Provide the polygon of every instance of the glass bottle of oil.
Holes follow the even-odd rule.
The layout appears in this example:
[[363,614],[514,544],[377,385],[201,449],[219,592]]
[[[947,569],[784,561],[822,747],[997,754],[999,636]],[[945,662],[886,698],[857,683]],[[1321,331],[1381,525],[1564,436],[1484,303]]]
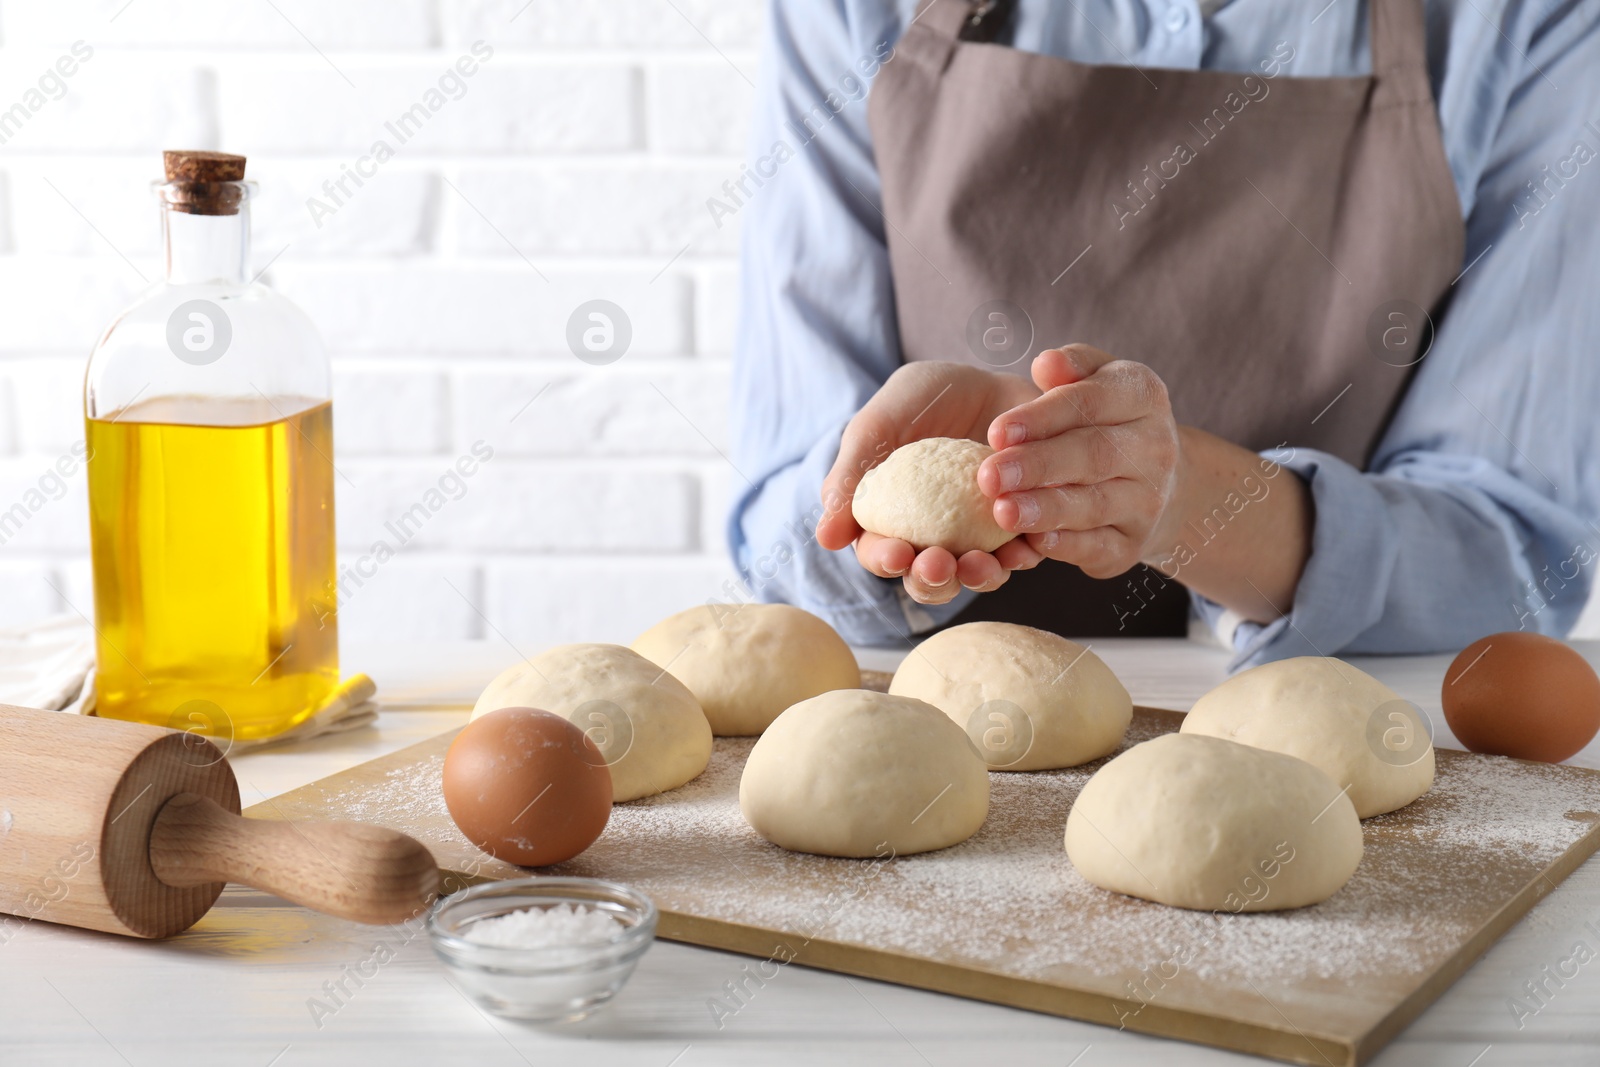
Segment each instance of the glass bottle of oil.
[[110,324],[91,355],[84,388],[97,642],[96,713],[239,740],[269,737],[304,720],[321,706],[338,683],[330,368],[316,329],[297,307],[249,275],[249,203],[256,186],[244,180],[245,158],[206,152],[167,152],[165,182],[156,185],[165,241],[165,276]]

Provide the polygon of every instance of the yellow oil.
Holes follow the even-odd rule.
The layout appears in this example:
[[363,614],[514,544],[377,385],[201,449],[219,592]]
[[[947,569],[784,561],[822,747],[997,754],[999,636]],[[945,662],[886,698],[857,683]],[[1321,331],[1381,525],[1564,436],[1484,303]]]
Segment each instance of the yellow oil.
[[242,740],[271,736],[301,722],[322,704],[338,682],[331,404],[292,398],[237,400],[166,398],[140,403],[105,418],[87,419],[88,475],[95,597],[98,714]]

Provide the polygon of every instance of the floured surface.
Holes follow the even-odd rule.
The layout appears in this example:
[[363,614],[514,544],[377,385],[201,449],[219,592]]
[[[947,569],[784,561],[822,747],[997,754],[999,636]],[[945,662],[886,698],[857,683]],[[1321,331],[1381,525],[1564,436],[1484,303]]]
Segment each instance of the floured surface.
[[[973,971],[972,995],[1006,1000],[983,986],[985,976],[1000,975],[1083,994],[1058,1010],[1094,1021],[1189,1036],[1155,1017],[1170,1008],[1292,1035],[1302,1032],[1350,1048],[1456,957],[1517,896],[1572,850],[1593,852],[1596,815],[1600,810],[1600,773],[1440,751],[1436,786],[1421,802],[1365,823],[1365,856],[1353,880],[1327,903],[1290,912],[1213,917],[1113,895],[1079,878],[1061,847],[1066,815],[1081,786],[1103,762],[1065,771],[991,774],[991,809],[981,833],[952,849],[880,862],[826,858],[786,852],[761,840],[744,822],[737,804],[739,774],[754,739],[719,739],[708,771],[677,791],[616,806],[606,832],[585,854],[546,872],[623,880],[652,896],[662,911],[770,931],[773,950],[783,945],[806,961],[810,942],[846,944]],[[441,737],[292,792],[251,812],[268,818],[350,818],[392,827],[425,841],[445,868],[481,878],[519,877],[528,872],[478,853],[452,825],[439,791],[446,737]],[[1182,716],[1138,709],[1125,747],[1175,728]],[[900,980],[950,989],[897,964],[879,973]],[[1307,1044],[1277,1054],[1320,1063],[1323,1055]],[[1267,1052],[1210,1029],[1198,1039]],[[723,947],[746,942],[708,938]]]

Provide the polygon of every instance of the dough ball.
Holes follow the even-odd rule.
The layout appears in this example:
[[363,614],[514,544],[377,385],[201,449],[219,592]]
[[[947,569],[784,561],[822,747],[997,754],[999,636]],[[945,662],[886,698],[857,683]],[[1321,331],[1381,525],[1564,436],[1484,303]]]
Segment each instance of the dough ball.
[[1363,852],[1362,829],[1351,802],[1327,776],[1299,759],[1211,737],[1179,733],[1163,735],[1138,745],[1111,760],[1086,783],[1068,817],[1064,842],[1070,861],[1084,878],[1102,888],[1176,907],[1233,912],[1283,910],[1321,902],[1336,893],[1354,874]]
[[967,839],[980,828],[988,812],[989,783],[986,768],[963,731],[937,709],[921,701],[863,690],[836,690],[801,702],[784,711],[754,744],[740,782],[740,806],[745,819],[763,838],[789,850],[842,857],[904,855],[949,847]]
[[1314,765],[1341,786],[1349,786],[1349,795],[1361,819],[1402,808],[1425,793],[1433,783],[1435,763],[1430,726],[1413,706],[1373,677],[1337,658],[1298,657],[1270,663],[1239,673],[1208,692],[1192,708],[1181,726],[1181,732],[1219,737],[1300,758]]
[[971,549],[991,552],[1017,536],[1001,528],[993,519],[992,502],[977,485],[977,467],[994,451],[983,444],[966,439],[928,438],[902,446],[862,477],[855,493],[851,511],[863,529],[885,536],[903,539],[919,549],[939,545],[958,557]]
[[1001,622],[974,622],[946,629],[923,642],[906,657],[895,674],[888,692],[932,703],[963,728],[991,769],[1020,771],[1072,767],[1105,755],[1119,747],[1131,720],[1132,704],[1128,691],[1099,657],[1073,641],[1031,627]]
[[861,676],[855,657],[843,639],[823,620],[796,607],[775,604],[704,605],[675,614],[652,627],[632,643],[633,650],[666,669],[696,695],[715,736],[759,735],[788,706],[830,690],[860,688]]
[[707,720],[693,694],[678,680],[629,648],[608,644],[571,644],[553,647],[504,671],[483,691],[472,712],[472,720],[504,707],[530,707],[555,713],[577,725],[602,753],[611,773],[614,801],[626,801],[676,788],[700,774],[709,763],[713,740]]

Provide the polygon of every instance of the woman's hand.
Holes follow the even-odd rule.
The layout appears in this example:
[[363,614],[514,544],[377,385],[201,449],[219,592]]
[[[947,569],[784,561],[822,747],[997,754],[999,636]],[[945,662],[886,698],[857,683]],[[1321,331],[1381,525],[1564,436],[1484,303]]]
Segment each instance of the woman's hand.
[[[982,591],[998,588],[1013,570],[1030,569],[1046,557],[1074,564],[1093,577],[1114,577],[1142,561],[1248,619],[1265,623],[1290,610],[1311,543],[1315,515],[1310,492],[1299,477],[1278,478],[1282,468],[1247,449],[1175,421],[1163,382],[1151,369],[1080,344],[1041,352],[1031,365],[1032,382],[963,364],[919,363],[900,368],[846,427],[838,459],[823,486],[824,514],[817,527],[818,543],[835,550],[854,542],[859,561],[875,575],[902,578],[911,597],[924,604],[948,603],[963,585]],[[905,443],[937,435],[986,441],[996,452],[979,467],[978,485],[993,501],[995,520],[1020,536],[992,553],[970,552],[957,559],[941,547],[918,551],[907,542],[862,531],[850,510],[860,477]],[[1185,522],[1207,522],[1225,504],[1229,518],[1227,536],[1196,538]]]
[[1040,391],[1021,378],[963,364],[920,361],[900,367],[848,424],[842,436],[840,452],[822,487],[824,513],[816,528],[819,544],[833,551],[854,543],[859,562],[872,573],[885,578],[901,577],[909,594],[920,603],[948,603],[963,585],[982,591],[998,588],[1013,570],[1033,567],[1043,557],[1020,537],[991,553],[971,551],[958,558],[938,546],[919,551],[908,542],[863,531],[852,515],[853,496],[862,476],[902,445],[930,437],[954,437],[986,442],[997,417],[1038,396]]
[[1094,578],[1120,575],[1171,538],[1168,529],[1179,510],[1171,507],[1184,451],[1163,381],[1145,365],[1118,359],[1084,344],[1040,352],[1030,369],[1041,394],[998,415],[988,428],[987,441],[997,451],[978,468],[979,487],[994,500],[994,518],[1003,528],[1025,535],[1026,544],[1038,555],[1074,564]]

